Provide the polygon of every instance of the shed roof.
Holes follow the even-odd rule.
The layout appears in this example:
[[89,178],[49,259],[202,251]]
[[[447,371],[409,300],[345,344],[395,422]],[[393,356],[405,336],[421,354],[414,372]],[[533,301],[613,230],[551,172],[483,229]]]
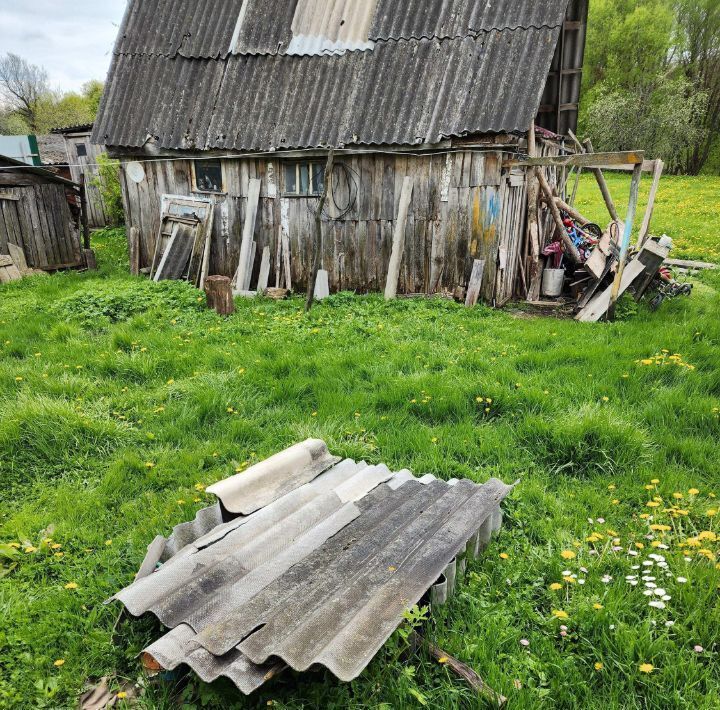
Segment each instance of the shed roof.
[[112,146],[140,148],[152,137],[164,149],[255,151],[352,145],[437,143],[446,137],[489,132],[524,132],[536,115],[569,0],[292,0],[285,2],[262,0],[131,0],[120,34],[94,139]]

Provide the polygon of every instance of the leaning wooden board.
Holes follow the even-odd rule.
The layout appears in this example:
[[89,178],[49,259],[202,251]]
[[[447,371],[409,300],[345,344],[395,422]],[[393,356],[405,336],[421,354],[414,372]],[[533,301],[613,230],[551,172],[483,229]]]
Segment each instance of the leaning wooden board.
[[[607,313],[611,298],[612,284],[602,292],[596,295],[580,313],[576,316],[576,320],[583,322],[597,322]],[[636,258],[625,268],[621,284],[619,295],[622,295],[645,270],[645,266],[640,260]]]
[[0,284],[20,280],[22,276],[19,270],[15,265],[11,257],[10,256],[0,255]]

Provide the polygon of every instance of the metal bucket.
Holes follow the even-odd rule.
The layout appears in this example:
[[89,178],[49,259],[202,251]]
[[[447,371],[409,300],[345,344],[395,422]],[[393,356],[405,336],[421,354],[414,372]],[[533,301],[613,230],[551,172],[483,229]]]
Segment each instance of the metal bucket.
[[557,297],[561,295],[564,283],[565,269],[545,269],[543,274],[542,289],[543,295],[550,297]]

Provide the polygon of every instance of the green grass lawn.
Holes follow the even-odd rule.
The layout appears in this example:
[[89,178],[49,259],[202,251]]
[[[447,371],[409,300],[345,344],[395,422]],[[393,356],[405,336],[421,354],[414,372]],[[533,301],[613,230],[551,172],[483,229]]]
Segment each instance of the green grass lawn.
[[[127,276],[121,238],[95,238],[101,272],[29,279],[0,289],[0,559],[0,707],[74,707],[85,682],[110,674],[114,683],[141,678],[136,654],[161,632],[155,619],[124,621],[111,633],[119,610],[102,602],[133,579],[150,541],[211,502],[203,487],[309,436],[324,438],[335,454],[449,478],[521,480],[506,506],[506,523],[482,560],[473,563],[454,600],[428,631],[444,649],[474,667],[517,708],[717,708],[720,704],[717,528],[720,487],[720,277],[706,274],[691,297],[665,303],[657,314],[645,310],[614,324],[581,325],[572,321],[534,318],[520,311],[468,310],[445,301],[401,300],[388,304],[378,297],[335,296],[304,315],[301,302],[239,301],[237,314],[226,320],[204,310],[200,293],[180,283],[154,284]],[[146,683],[141,707],[346,708],[483,707],[464,685],[424,653],[407,657],[397,636],[355,683],[341,684],[326,672],[287,673],[247,700],[225,681],[206,687],[191,676],[178,684]],[[643,595],[648,580],[672,598]]]
[[[665,233],[675,241],[671,258],[690,259],[720,263],[720,178],[715,176],[691,177],[664,175],[661,181],[656,202],[650,234],[659,236]],[[610,218],[593,176],[585,173],[581,179],[575,206],[588,218],[605,227]],[[630,188],[630,175],[606,172],[607,182],[620,216],[623,220],[627,212]],[[652,180],[651,175],[644,174],[641,188],[637,219],[635,225],[636,233],[642,223]],[[572,180],[568,189],[572,190]]]

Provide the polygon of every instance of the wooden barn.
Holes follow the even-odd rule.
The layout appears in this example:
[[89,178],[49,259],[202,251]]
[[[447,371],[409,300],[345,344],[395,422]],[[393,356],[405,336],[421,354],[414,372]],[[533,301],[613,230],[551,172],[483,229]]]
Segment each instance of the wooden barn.
[[[305,287],[313,258],[314,222],[329,148],[334,148],[335,159],[322,218],[322,269],[328,272],[330,290],[384,291],[396,231],[405,227],[398,288],[401,293],[448,293],[466,287],[477,261],[483,262],[482,300],[500,306],[512,297],[526,258],[527,173],[504,163],[527,152],[529,127],[538,125],[538,155],[557,155],[564,151],[564,133],[576,127],[585,38],[588,0],[213,0],[130,0],[118,39],[101,109],[91,140],[119,157],[133,270],[156,270],[170,239],[182,228],[209,246],[189,267],[192,280],[209,273],[236,277],[238,289],[253,289],[269,270],[271,285]],[[253,239],[248,273],[238,274],[244,232]],[[400,221],[403,191],[410,200]]]
[[[87,256],[83,249],[82,233],[84,220],[83,213],[83,192],[80,186],[43,168],[32,166],[0,155],[0,262],[13,278],[33,270],[54,271],[85,266]],[[0,274],[0,282],[11,280]],[[86,229],[83,235],[87,241],[88,234]]]
[[63,141],[71,178],[75,183],[84,185],[87,196],[88,219],[90,228],[101,228],[108,226],[109,222],[101,194],[92,179],[98,176],[97,160],[100,155],[105,152],[105,148],[92,142],[91,137],[93,124],[87,124],[55,129],[52,134],[57,135]]

